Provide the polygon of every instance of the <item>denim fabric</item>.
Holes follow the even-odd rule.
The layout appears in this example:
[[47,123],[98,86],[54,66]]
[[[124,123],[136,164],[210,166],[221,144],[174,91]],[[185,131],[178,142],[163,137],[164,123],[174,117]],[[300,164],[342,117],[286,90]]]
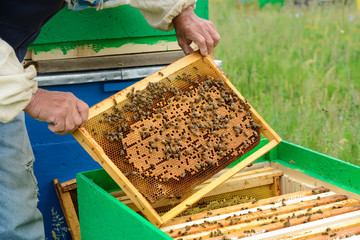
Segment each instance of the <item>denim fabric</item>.
[[11,123],[0,123],[0,240],[9,240],[28,239],[30,240],[45,239],[42,215],[37,208],[37,196],[38,192],[36,179],[33,173],[33,164],[34,158],[25,125],[24,113],[22,112]]

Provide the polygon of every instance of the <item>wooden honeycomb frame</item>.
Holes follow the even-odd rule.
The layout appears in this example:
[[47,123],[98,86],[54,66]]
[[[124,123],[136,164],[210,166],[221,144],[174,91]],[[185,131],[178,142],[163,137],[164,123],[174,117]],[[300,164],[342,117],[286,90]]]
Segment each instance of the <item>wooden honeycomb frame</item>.
[[[161,216],[157,213],[151,204],[116,166],[94,139],[89,131],[84,127],[80,128],[72,134],[75,138],[92,157],[96,161],[101,165],[129,197],[148,219],[152,223],[156,226],[160,227],[185,210],[190,206],[241,170],[269,151],[282,141],[281,139],[255,110],[250,106],[249,110],[253,119],[261,126],[260,131],[270,142],[239,163],[224,174],[215,179],[209,184],[179,204],[168,212]],[[161,73],[157,72],[133,85],[136,90],[142,90],[146,88],[148,84],[158,82],[171,75],[178,70],[190,65],[202,59],[203,62],[215,71],[218,77],[234,91],[241,100],[245,101],[245,99],[230,82],[224,73],[221,71],[210,57],[203,57],[197,52],[183,58],[161,70]],[[131,92],[131,88],[128,88],[97,104],[90,109],[89,120],[114,106],[114,101],[120,102],[126,99],[127,94]]]
[[52,181],[55,188],[56,193],[59,199],[59,202],[65,217],[66,221],[68,225],[71,236],[73,240],[81,240],[80,230],[79,217],[77,211],[77,200],[75,203],[77,187],[76,180],[77,179],[73,179],[66,182],[60,183],[57,178]]

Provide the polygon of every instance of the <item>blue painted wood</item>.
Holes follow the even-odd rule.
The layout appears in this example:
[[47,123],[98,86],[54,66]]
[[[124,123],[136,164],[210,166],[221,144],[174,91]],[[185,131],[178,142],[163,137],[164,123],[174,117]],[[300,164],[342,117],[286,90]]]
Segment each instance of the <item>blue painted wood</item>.
[[[34,170],[38,181],[39,193],[39,208],[42,213],[44,218],[45,231],[47,239],[53,239],[52,234],[53,230],[57,235],[59,232],[53,224],[56,219],[63,216],[56,193],[52,184],[53,178],[58,178],[61,183],[75,178],[77,173],[91,170],[101,168],[101,166],[91,158],[88,154],[70,134],[63,136],[57,135],[48,130],[47,123],[40,122],[33,119],[26,115],[26,123],[29,136],[35,156]],[[62,91],[71,92],[76,96],[84,101],[90,106],[92,106],[119,91],[127,87],[137,81],[110,81],[107,83],[92,83],[54,86],[44,87],[44,89],[56,91]],[[62,231],[64,235],[60,239],[71,239],[70,234]],[[63,221],[62,227],[67,227],[66,222]]]

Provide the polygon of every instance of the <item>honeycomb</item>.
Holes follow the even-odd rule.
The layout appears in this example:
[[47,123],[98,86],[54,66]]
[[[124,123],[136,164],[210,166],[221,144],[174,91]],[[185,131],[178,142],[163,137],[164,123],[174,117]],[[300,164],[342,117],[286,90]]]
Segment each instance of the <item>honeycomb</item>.
[[178,198],[212,176],[255,147],[260,142],[260,126],[252,117],[247,100],[237,95],[228,84],[219,78],[216,71],[200,59],[192,64],[177,70],[167,77],[158,72],[162,79],[157,82],[150,82],[144,90],[137,90],[133,87],[128,93],[126,99],[120,102],[115,101],[112,107],[93,117],[85,125],[86,129],[111,160],[149,202],[154,203],[164,198]]
[[79,218],[79,210],[78,206],[77,193],[77,188],[73,189],[69,191],[70,195],[75,211],[77,215],[78,220]]

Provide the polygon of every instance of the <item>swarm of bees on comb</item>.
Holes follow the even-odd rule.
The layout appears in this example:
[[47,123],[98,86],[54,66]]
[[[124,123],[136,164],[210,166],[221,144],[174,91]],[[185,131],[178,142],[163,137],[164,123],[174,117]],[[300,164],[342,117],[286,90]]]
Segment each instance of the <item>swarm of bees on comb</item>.
[[152,203],[156,202],[164,198],[178,198],[212,176],[255,147],[260,141],[260,126],[252,117],[247,100],[241,98],[222,80],[210,74],[204,74],[198,66],[190,66],[167,77],[161,72],[156,73],[164,79],[157,82],[149,82],[146,88],[141,90],[132,89],[128,92],[124,101],[118,102],[114,99],[114,106],[90,120],[86,127],[108,156],[140,192]]

